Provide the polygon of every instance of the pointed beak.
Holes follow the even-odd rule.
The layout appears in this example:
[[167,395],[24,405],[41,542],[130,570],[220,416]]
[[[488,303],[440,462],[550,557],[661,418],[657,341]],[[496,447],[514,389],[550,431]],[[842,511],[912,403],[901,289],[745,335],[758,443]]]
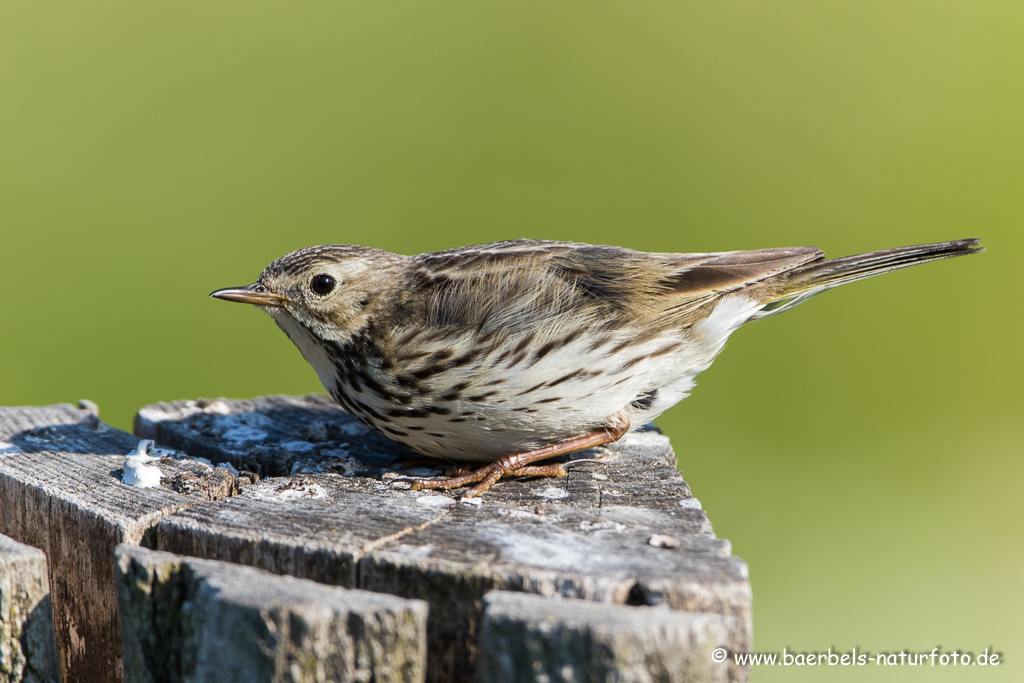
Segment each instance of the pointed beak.
[[264,285],[257,283],[249,286],[219,289],[211,293],[211,297],[229,301],[252,304],[259,306],[282,306],[288,298],[272,292]]

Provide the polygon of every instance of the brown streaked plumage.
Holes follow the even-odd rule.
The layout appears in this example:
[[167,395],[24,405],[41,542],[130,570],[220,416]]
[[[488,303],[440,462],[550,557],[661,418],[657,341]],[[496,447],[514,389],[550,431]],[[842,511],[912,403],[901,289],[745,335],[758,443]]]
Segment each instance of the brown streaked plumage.
[[828,261],[814,246],[703,254],[644,253],[616,247],[518,239],[409,257],[354,245],[329,245],[297,250],[268,265],[254,286],[218,290],[210,296],[254,304],[270,314],[313,366],[327,390],[348,411],[384,435],[416,451],[451,461],[485,461],[493,464],[446,480],[418,480],[416,487],[450,487],[478,483],[467,495],[479,495],[503,475],[565,475],[561,465],[537,466],[532,463],[560,454],[612,441],[653,419],[690,393],[696,376],[710,365],[733,330],[746,322],[781,312],[831,287],[907,266],[982,251],[976,239],[886,250]]

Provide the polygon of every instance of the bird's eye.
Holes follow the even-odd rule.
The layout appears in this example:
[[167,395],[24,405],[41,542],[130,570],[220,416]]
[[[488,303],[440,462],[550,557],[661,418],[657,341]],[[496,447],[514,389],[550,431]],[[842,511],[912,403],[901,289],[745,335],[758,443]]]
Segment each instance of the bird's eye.
[[310,289],[315,293],[322,296],[328,294],[334,289],[336,282],[332,276],[325,274],[320,274],[313,277],[310,283]]

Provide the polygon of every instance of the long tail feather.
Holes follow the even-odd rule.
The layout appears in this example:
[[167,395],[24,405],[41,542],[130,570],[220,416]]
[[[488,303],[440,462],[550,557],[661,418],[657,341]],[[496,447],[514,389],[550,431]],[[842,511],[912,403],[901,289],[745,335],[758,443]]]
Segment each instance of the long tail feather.
[[767,303],[753,318],[762,318],[787,310],[817,294],[837,286],[910,266],[984,251],[979,239],[965,239],[946,242],[890,249],[835,259],[817,261],[797,268],[780,277],[767,298]]

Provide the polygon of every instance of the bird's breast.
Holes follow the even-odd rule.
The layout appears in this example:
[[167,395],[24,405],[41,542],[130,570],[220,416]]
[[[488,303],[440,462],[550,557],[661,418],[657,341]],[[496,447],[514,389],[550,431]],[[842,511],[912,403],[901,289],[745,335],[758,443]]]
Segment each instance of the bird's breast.
[[325,385],[341,405],[380,433],[420,453],[451,460],[487,461],[577,437],[603,427],[608,418],[623,408],[634,415],[637,428],[683,397],[693,383],[687,371],[694,361],[687,336],[670,331],[641,338],[636,329],[586,334],[564,334],[537,338],[515,334],[487,345],[468,343],[465,339],[410,337],[405,347],[386,355],[367,343],[337,348],[331,354],[331,371]]

